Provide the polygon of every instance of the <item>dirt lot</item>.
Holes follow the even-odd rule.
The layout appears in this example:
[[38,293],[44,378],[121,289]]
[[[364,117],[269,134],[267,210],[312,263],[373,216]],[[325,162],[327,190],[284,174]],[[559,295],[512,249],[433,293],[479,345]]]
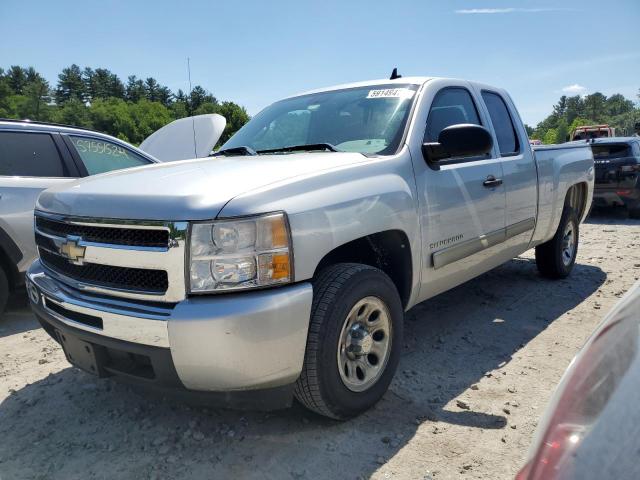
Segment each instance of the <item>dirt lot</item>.
[[139,392],[108,380],[97,380],[69,366],[57,345],[38,327],[32,315],[17,299],[0,323],[0,479],[263,478],[378,478],[442,479],[457,478],[511,478],[521,466],[538,419],[567,364],[605,314],[640,275],[640,221],[628,220],[623,212],[597,212],[583,227],[578,263],[570,279],[553,283],[539,278],[530,253],[416,308],[407,314],[405,351],[392,388],[375,409],[352,421],[339,424],[308,413],[300,406],[276,413],[240,412],[201,408]]

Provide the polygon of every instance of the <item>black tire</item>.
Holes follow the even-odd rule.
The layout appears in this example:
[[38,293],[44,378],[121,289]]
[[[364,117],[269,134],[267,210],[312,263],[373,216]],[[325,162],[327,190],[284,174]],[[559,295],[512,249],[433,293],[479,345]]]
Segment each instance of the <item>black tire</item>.
[[[559,279],[566,278],[572,271],[577,256],[579,241],[579,224],[577,216],[574,210],[570,206],[565,205],[558,228],[553,238],[547,242],[537,246],[535,250],[536,264],[539,271],[543,276],[552,279]],[[575,241],[572,256],[569,262],[563,260],[563,246],[566,228],[571,223],[575,237]]]
[[9,292],[9,284],[7,276],[3,268],[0,265],[0,316],[2,316],[6,306],[8,300]]
[[[341,420],[353,417],[372,407],[386,392],[396,370],[402,349],[403,325],[403,308],[397,289],[389,277],[380,270],[366,265],[350,263],[343,263],[330,266],[323,270],[314,281],[314,291],[309,329],[304,362],[302,372],[295,386],[295,396],[306,408],[328,417]],[[338,345],[341,332],[349,313],[356,304],[367,297],[375,297],[383,302],[389,314],[391,330],[388,360],[375,382],[364,391],[355,392],[347,388],[338,369]]]

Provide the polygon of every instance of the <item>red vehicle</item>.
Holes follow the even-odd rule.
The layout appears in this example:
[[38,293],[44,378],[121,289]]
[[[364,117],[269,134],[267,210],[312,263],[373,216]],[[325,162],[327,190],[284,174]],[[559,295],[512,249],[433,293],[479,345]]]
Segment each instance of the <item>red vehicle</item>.
[[571,136],[571,140],[584,140],[598,138],[607,138],[615,136],[615,128],[609,126],[609,125],[604,124],[600,125],[582,126],[578,127],[572,132]]

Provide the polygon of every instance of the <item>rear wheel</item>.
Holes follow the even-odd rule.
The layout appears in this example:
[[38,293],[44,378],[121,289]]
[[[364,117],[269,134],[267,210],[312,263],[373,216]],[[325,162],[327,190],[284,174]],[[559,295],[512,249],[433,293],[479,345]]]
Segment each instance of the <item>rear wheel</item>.
[[8,300],[9,292],[9,284],[8,279],[6,273],[0,265],[0,316],[4,311]]
[[535,251],[536,257],[536,262],[538,269],[543,276],[554,279],[559,279],[567,277],[570,273],[575,263],[577,255],[579,239],[579,226],[577,216],[575,212],[570,206],[565,205],[560,222],[556,233],[552,239],[536,247]]
[[296,398],[308,408],[320,414],[337,419],[345,419],[355,416],[373,406],[386,392],[396,370],[401,350],[403,326],[403,309],[396,287],[388,276],[378,269],[366,265],[345,263],[331,266],[322,271],[314,282],[314,296],[303,370],[295,388]]

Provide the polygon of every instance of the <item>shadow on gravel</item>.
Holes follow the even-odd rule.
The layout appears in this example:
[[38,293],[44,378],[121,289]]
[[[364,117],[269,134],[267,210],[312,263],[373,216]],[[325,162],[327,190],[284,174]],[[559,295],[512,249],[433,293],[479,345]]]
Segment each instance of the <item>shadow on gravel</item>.
[[27,294],[25,290],[20,290],[11,294],[6,308],[4,313],[0,313],[0,338],[3,337],[20,333],[38,328],[40,328],[40,325],[32,314],[28,306]]
[[350,422],[338,423],[311,414],[298,405],[289,410],[272,413],[232,411],[191,407],[145,393],[141,394],[110,380],[97,380],[71,367],[20,389],[0,403],[0,476],[4,478],[114,479],[257,478],[289,479],[316,478],[368,478],[411,439],[421,425],[436,431],[450,423],[476,428],[506,428],[501,404],[487,412],[473,412],[473,405],[457,405],[452,400],[478,382],[482,377],[509,362],[515,352],[565,312],[579,304],[605,281],[606,273],[594,267],[577,264],[571,279],[553,282],[539,278],[533,261],[518,259],[408,311],[404,354],[390,391],[376,407]]
[[586,224],[607,225],[614,225],[618,224],[631,225],[636,225],[640,226],[640,220],[636,219],[632,219],[629,217],[627,209],[623,207],[618,206],[616,207],[594,207],[593,209],[585,221]]
[[[422,408],[444,422],[478,428],[504,428],[506,420],[503,415],[469,411],[448,404],[461,393],[470,388],[485,375],[500,375],[491,372],[507,364],[515,353],[561,315],[575,307],[600,287],[606,279],[606,273],[596,267],[576,263],[570,278],[558,281],[545,280],[538,275],[534,260],[517,258],[493,271],[415,307],[408,313],[405,342],[408,346],[398,377],[397,392],[407,389],[406,397],[414,408]],[[501,405],[496,405],[496,411],[501,413]]]

